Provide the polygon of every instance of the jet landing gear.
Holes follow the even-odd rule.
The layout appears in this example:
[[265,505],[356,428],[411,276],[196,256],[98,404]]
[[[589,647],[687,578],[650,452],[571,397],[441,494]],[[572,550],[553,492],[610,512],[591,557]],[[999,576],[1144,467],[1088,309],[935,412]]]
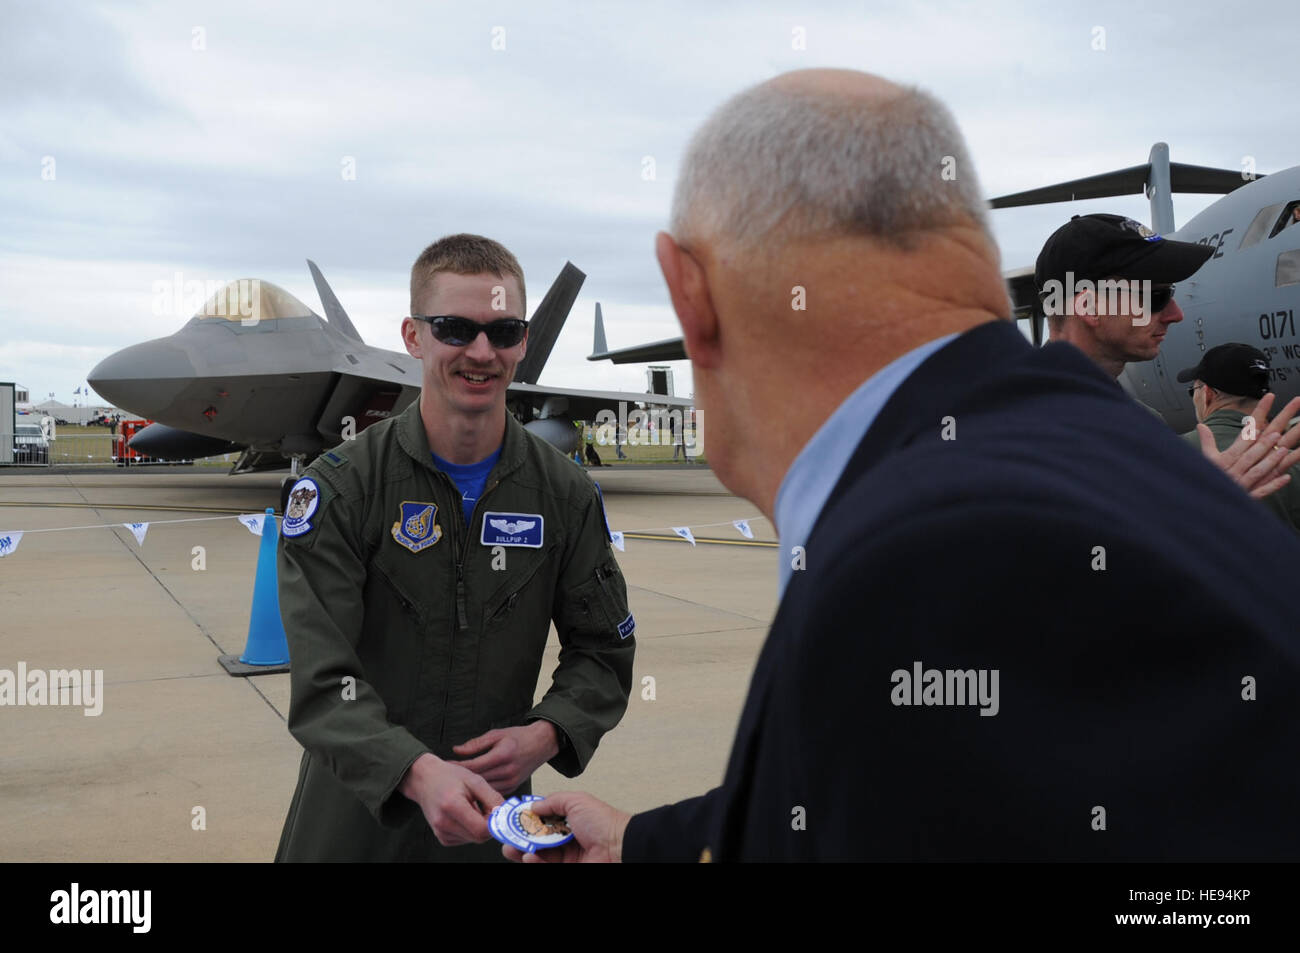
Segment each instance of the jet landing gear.
[[279,510],[282,516],[286,515],[289,502],[289,494],[300,477],[301,469],[305,456],[300,454],[295,454],[290,459],[290,473],[282,478],[280,490],[280,503]]

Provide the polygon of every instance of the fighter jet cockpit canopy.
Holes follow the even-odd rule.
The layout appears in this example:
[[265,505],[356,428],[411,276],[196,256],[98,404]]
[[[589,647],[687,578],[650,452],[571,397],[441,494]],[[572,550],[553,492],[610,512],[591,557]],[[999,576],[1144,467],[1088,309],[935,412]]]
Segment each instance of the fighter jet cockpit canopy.
[[197,320],[220,320],[240,322],[246,324],[271,319],[312,316],[312,310],[293,295],[277,285],[261,279],[240,279],[229,282],[210,295],[193,317]]

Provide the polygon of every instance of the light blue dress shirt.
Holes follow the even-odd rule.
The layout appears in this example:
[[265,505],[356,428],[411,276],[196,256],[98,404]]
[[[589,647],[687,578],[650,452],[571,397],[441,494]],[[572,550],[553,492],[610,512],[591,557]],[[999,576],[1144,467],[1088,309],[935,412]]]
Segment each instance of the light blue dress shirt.
[[901,356],[872,375],[851,394],[822,425],[797,456],[780,485],[774,505],[774,515],[780,541],[780,594],[782,598],[793,572],[794,546],[803,547],[831,493],[867,431],[894,392],[923,361],[958,335],[951,334],[927,343]]

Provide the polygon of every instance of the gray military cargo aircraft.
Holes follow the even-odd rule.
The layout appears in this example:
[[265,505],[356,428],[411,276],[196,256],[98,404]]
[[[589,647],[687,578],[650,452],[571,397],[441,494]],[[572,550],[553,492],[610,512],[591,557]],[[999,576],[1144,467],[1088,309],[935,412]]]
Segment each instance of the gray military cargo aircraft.
[[[1185,315],[1182,323],[1172,324],[1155,360],[1128,364],[1119,381],[1126,390],[1159,412],[1174,429],[1183,433],[1196,427],[1195,413],[1185,385],[1176,383],[1177,371],[1197,365],[1203,352],[1222,343],[1237,342],[1255,344],[1270,357],[1271,388],[1276,395],[1275,409],[1300,393],[1300,343],[1294,313],[1300,309],[1300,165],[1267,176],[1170,162],[1168,145],[1156,142],[1146,164],[991,199],[993,209],[1145,193],[1149,199],[1153,231],[1175,240],[1213,245],[1216,253],[1188,280],[1177,285],[1176,298]],[[1044,321],[1031,266],[1004,273],[1015,316],[1036,345],[1042,343]],[[686,359],[681,337],[610,351],[607,346],[602,318],[597,313],[594,349],[588,359],[619,363]],[[1176,230],[1172,198],[1174,192],[1225,195]]]
[[[314,262],[307,261],[326,315],[323,319],[290,293],[268,282],[245,279],[224,285],[177,333],[122,349],[101,361],[86,378],[98,394],[119,407],[154,421],[131,440],[130,448],[154,457],[179,460],[242,450],[231,473],[290,468],[282,489],[282,497],[307,461],[373,423],[399,412],[420,394],[422,364],[407,354],[366,344]],[[528,349],[507,392],[507,408],[530,429],[567,454],[578,444],[574,419],[594,421],[601,410],[619,411],[619,406],[686,409],[690,399],[636,392],[596,391],[541,385],[537,381],[586,276],[567,262],[529,321]]]

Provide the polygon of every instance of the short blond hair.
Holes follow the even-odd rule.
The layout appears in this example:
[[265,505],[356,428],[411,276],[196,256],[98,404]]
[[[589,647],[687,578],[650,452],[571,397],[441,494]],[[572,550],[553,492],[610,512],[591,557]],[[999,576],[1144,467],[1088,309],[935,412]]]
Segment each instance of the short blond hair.
[[423,250],[412,267],[410,283],[410,301],[411,313],[415,313],[418,301],[438,273],[469,275],[491,273],[502,279],[508,275],[516,279],[519,288],[521,309],[526,313],[526,293],[523,273],[518,261],[512,253],[498,242],[479,235],[462,233],[443,237]]

